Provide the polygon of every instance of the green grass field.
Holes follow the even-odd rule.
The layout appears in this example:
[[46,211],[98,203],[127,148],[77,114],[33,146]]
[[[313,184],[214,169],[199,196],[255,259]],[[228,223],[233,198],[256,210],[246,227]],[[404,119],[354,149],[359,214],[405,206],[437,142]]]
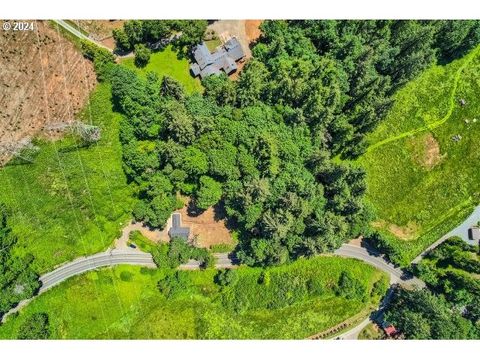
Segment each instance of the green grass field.
[[[368,198],[377,211],[378,219],[374,224],[388,239],[397,254],[397,261],[405,265],[429,245],[463,221],[480,201],[480,149],[479,145],[480,131],[480,103],[477,96],[480,91],[480,50],[476,49],[468,55],[445,66],[435,66],[411,82],[397,93],[396,102],[385,120],[369,138],[371,145],[367,152],[359,161],[367,170]],[[451,139],[455,134],[463,137],[457,143]],[[465,99],[467,104],[462,108],[459,99]]]
[[[382,284],[380,292],[386,289],[388,282],[386,275],[360,261],[329,256],[307,260],[301,260],[289,265],[269,269],[270,283],[258,283],[262,269],[239,268],[237,283],[222,289],[213,280],[217,270],[193,271],[181,272],[183,283],[188,282],[188,286],[182,289],[173,297],[168,298],[157,289],[156,284],[174,270],[148,269],[125,265],[89,273],[73,278],[41,295],[16,316],[12,316],[0,329],[0,338],[15,338],[19,327],[27,316],[37,312],[48,312],[51,324],[52,338],[73,339],[200,339],[303,338],[333,326],[379,301],[378,295],[368,296],[363,300],[349,300],[335,295],[334,290],[342,271],[346,271],[365,286],[365,294],[371,294],[374,283]],[[283,289],[282,284],[285,280],[296,283],[307,278],[314,279],[315,287],[325,289],[316,295],[308,293],[299,300],[282,307],[263,306],[282,296],[292,297],[293,286]],[[236,311],[231,306],[242,303],[246,310]]]
[[198,92],[202,92],[202,87],[199,79],[191,77],[189,70],[189,64],[187,59],[179,59],[177,54],[170,46],[161,51],[152,53],[149,63],[143,68],[139,68],[135,66],[133,58],[124,59],[121,63],[127,67],[132,69],[144,77],[147,72],[154,72],[161,78],[166,75],[171,77],[180,82],[188,93]]
[[44,141],[40,143],[41,150],[34,163],[19,164],[11,163],[0,170],[0,201],[5,203],[12,212],[9,222],[19,240],[17,250],[19,254],[31,253],[35,256],[34,267],[40,273],[50,270],[57,264],[70,260],[76,257],[101,251],[108,247],[117,236],[122,223],[127,219],[131,210],[133,200],[122,169],[121,148],[118,137],[118,123],[120,116],[111,110],[109,85],[102,84],[93,92],[89,103],[81,116],[85,122],[101,126],[102,138],[98,143],[88,147],[78,148],[79,140],[70,137],[54,142]]

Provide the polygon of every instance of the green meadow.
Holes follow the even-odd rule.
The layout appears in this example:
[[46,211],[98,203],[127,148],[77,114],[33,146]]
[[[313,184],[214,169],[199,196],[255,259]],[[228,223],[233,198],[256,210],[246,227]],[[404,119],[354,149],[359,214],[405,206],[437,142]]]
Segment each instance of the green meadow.
[[188,93],[199,92],[203,90],[199,79],[191,77],[189,70],[189,64],[187,59],[183,58],[179,58],[178,53],[176,52],[169,46],[163,50],[152,53],[149,63],[143,68],[138,68],[134,63],[134,58],[128,58],[121,61],[121,64],[135,71],[144,77],[149,72],[156,73],[161,79],[164,75],[171,77],[180,82]]
[[120,115],[112,111],[109,85],[100,84],[92,94],[89,102],[81,115],[83,121],[101,127],[101,141],[88,147],[82,147],[78,138],[68,135],[61,140],[55,141],[38,140],[40,150],[33,163],[12,161],[0,170],[0,202],[5,203],[12,214],[9,218],[10,225],[18,238],[17,251],[20,255],[30,253],[35,257],[34,267],[40,274],[50,270],[56,265],[83,255],[91,254],[106,249],[117,236],[122,225],[129,217],[133,199],[122,169],[121,146],[118,137],[118,127]]
[[[384,236],[393,249],[395,262],[405,265],[429,245],[463,221],[480,201],[480,145],[480,104],[478,97],[480,90],[480,57],[478,47],[468,55],[445,66],[434,66],[408,84],[396,94],[394,105],[386,119],[369,138],[370,146],[367,153],[358,160],[366,170],[368,188],[367,197],[377,212],[377,219],[373,224]],[[464,107],[460,103],[461,98],[467,102]],[[453,137],[459,135],[461,139],[454,142]]]
[[[290,264],[265,270],[243,267],[236,270],[236,280],[222,287],[215,281],[218,271],[213,269],[202,271],[180,271],[176,276],[174,270],[160,269],[149,269],[124,265],[88,273],[68,280],[38,297],[17,315],[10,318],[0,328],[0,338],[15,338],[19,327],[32,314],[42,312],[49,314],[51,338],[58,339],[260,339],[268,338],[302,339],[331,327],[360,312],[365,311],[376,305],[388,286],[388,277],[374,268],[357,260],[328,256],[306,260],[300,260]],[[337,294],[336,289],[342,271],[349,274],[360,288],[360,293],[352,298]]]

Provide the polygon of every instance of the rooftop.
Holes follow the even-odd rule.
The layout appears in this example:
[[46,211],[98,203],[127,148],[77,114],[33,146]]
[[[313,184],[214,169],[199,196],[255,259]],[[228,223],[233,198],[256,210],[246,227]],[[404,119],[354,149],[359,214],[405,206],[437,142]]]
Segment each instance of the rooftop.
[[183,240],[188,240],[188,239],[190,235],[190,228],[181,226],[181,214],[175,212],[172,216],[172,226],[169,230],[168,233],[170,238],[176,238],[174,237],[185,239]]
[[238,39],[232,37],[221,46],[217,48],[217,50],[211,53],[204,42],[196,46],[193,51],[193,55],[196,62],[190,66],[191,73],[195,77],[199,75],[202,79],[208,76],[220,74],[223,70],[227,75],[236,71],[237,67],[236,62],[245,57],[245,54]]

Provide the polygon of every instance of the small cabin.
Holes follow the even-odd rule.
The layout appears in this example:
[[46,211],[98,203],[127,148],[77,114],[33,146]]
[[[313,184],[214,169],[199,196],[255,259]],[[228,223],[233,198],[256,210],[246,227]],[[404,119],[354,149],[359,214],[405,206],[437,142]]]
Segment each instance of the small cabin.
[[182,227],[181,224],[181,214],[179,213],[175,213],[173,214],[172,215],[172,227],[169,229],[168,234],[170,238],[170,239],[175,238],[180,238],[185,240],[186,242],[189,238],[190,234],[190,228],[188,227]]

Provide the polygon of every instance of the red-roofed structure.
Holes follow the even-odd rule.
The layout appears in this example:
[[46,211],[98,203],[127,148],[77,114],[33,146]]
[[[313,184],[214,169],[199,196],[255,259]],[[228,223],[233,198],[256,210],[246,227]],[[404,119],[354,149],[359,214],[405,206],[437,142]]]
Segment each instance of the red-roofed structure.
[[387,326],[389,327],[384,328],[385,333],[389,336],[394,336],[397,332],[396,328],[392,325]]

